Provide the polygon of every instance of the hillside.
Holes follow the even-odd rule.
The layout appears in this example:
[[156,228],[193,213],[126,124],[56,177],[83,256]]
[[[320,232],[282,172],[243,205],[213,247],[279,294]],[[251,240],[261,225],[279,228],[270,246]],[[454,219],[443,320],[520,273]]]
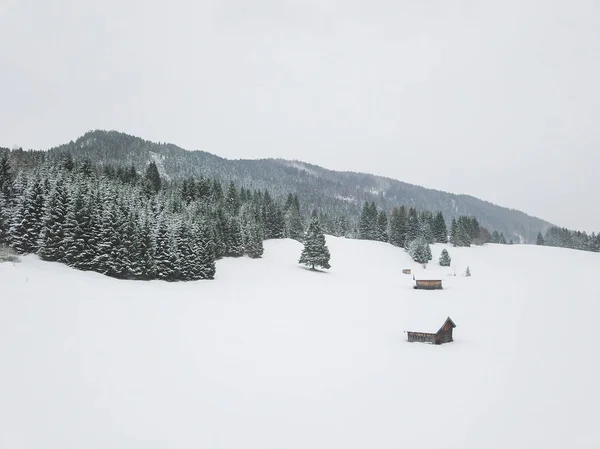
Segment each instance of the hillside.
[[425,188],[387,178],[362,173],[338,172],[302,162],[276,159],[250,160],[228,160],[203,151],[187,151],[173,144],[155,143],[114,131],[92,131],[72,142],[52,149],[50,154],[71,153],[77,158],[87,158],[97,163],[132,164],[141,172],[150,160],[156,161],[162,175],[167,179],[175,180],[193,176],[201,176],[233,181],[252,189],[267,189],[281,199],[291,192],[298,193],[306,213],[314,208],[325,210],[333,214],[347,214],[358,217],[364,201],[375,201],[379,207],[389,211],[392,207],[401,205],[412,206],[420,210],[442,211],[447,220],[459,215],[471,215],[477,217],[482,226],[504,233],[509,238],[534,244],[538,231],[543,232],[549,227],[549,223],[516,210],[504,208],[468,195],[458,195]]
[[[421,269],[400,249],[383,243],[328,237],[333,269],[323,273],[311,272],[295,264],[302,246],[292,240],[267,240],[263,259],[225,259],[218,261],[217,280],[181,283],[122,281],[25,256],[20,264],[0,263],[0,358],[0,447],[30,449],[50,446],[64,449],[201,448],[419,448],[596,448],[600,438],[594,411],[600,399],[597,381],[600,374],[595,332],[599,292],[595,277],[600,268],[600,254],[528,245],[489,245],[467,248],[449,248],[456,270],[430,266],[428,275],[440,270],[446,289],[430,292],[412,290],[412,276],[400,275],[401,268]],[[423,322],[440,323],[449,315],[457,325],[454,343],[438,346],[406,342],[405,330],[413,330]],[[473,274],[470,278],[460,276],[468,264]],[[434,261],[444,246],[433,245]]]

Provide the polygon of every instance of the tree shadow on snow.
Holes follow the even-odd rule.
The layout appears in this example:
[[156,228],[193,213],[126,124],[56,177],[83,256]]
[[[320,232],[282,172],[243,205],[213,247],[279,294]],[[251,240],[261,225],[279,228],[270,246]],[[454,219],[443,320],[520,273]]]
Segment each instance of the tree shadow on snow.
[[303,266],[299,266],[299,268],[306,271],[311,272],[322,274],[327,274],[327,271],[314,268],[314,269],[309,267]]

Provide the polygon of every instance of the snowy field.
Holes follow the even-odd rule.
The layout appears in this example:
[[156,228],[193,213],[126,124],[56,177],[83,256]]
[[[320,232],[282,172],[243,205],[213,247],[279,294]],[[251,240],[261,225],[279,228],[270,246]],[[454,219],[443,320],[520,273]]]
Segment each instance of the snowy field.
[[[400,274],[402,268],[418,269],[405,252],[386,244],[328,237],[332,269],[324,273],[309,272],[296,264],[302,245],[291,240],[267,241],[263,260],[227,259],[218,262],[217,280],[183,283],[120,281],[27,257],[20,264],[0,263],[0,448],[5,449],[193,449],[230,449],[545,448],[600,448],[600,293],[598,285],[600,254],[544,247],[491,245],[461,249],[449,248],[457,276],[433,263],[426,271],[443,275],[444,291],[414,291],[412,276]],[[454,342],[440,346],[406,342],[405,330],[436,331],[448,315],[455,321]],[[443,246],[432,247],[435,263]],[[461,276],[468,264],[473,277]],[[432,328],[417,328],[429,320]]]

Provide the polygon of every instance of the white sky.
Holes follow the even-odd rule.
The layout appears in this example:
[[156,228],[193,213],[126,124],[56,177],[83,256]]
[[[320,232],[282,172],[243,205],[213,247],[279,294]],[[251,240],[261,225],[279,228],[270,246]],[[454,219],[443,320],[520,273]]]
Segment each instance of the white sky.
[[79,0],[0,0],[0,145],[42,149],[73,140],[90,129],[114,129],[155,141],[169,141],[188,149],[201,149],[229,158],[278,157],[303,160],[330,168],[374,173],[433,188],[472,195],[544,218],[560,225],[590,231],[600,231],[600,209],[598,205],[600,157],[600,1],[514,0],[497,1],[441,0],[300,1],[278,0],[231,1]]

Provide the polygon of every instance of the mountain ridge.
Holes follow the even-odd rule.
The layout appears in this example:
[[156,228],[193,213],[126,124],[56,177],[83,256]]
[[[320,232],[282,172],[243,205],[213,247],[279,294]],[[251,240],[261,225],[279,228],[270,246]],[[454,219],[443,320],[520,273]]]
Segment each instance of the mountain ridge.
[[210,177],[225,181],[233,181],[252,189],[267,189],[282,198],[291,192],[300,195],[306,213],[315,208],[336,215],[342,214],[358,217],[365,201],[373,201],[381,208],[389,212],[391,208],[402,205],[423,210],[442,211],[447,220],[460,215],[471,215],[476,217],[484,227],[501,232],[519,242],[526,243],[535,242],[536,235],[553,225],[549,222],[516,209],[504,207],[468,194],[458,194],[408,183],[389,177],[354,171],[338,171],[300,160],[290,160],[282,158],[241,159],[230,159],[202,150],[188,150],[172,143],[154,142],[118,131],[93,130],[86,133],[74,141],[48,149],[51,154],[71,153],[76,160],[86,158],[102,164],[130,164],[140,171],[152,160],[156,162],[160,173],[166,180],[177,181],[190,177]]

